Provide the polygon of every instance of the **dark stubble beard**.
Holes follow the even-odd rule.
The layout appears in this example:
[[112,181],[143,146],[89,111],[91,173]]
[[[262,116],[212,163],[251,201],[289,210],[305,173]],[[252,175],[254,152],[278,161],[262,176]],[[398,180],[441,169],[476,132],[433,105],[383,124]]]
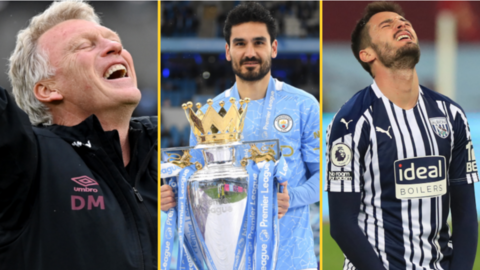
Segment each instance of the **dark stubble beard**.
[[[271,68],[271,59],[266,59],[266,61],[262,61],[262,59],[254,57],[250,58],[246,57],[239,62],[241,63],[237,63],[233,61],[232,62],[232,67],[234,74],[244,81],[257,81],[263,79],[269,72]],[[258,62],[260,66],[259,71],[255,71],[255,67],[251,68],[247,68],[246,72],[242,73],[241,68],[244,62],[248,62],[246,61],[254,61]]]
[[394,53],[393,50],[388,44],[384,45],[383,51],[378,45],[372,43],[371,46],[376,53],[380,62],[386,67],[392,69],[396,69],[400,70],[405,69],[413,69],[419,61],[420,57],[420,49],[419,45],[415,43],[411,43],[404,46],[400,48]]

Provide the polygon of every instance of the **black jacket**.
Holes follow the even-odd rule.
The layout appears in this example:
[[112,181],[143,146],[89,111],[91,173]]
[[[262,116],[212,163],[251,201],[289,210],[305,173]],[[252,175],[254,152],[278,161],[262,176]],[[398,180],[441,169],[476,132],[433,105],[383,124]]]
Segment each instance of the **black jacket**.
[[77,126],[69,127],[55,125],[47,127],[31,127],[26,114],[17,107],[5,90],[0,89],[0,270],[73,270],[88,269],[109,270],[157,269],[157,117],[131,119],[130,128],[131,163],[125,168],[123,164],[122,155],[117,131],[104,132],[97,118],[93,115]]

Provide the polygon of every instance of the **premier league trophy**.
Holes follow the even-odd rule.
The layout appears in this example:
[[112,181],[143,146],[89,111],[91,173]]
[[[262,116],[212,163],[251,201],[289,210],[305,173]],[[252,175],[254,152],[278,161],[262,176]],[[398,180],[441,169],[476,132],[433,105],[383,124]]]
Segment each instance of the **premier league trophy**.
[[[178,170],[185,168],[178,176],[175,186],[178,190],[177,220],[180,246],[179,257],[184,256],[190,269],[203,269],[204,264],[210,269],[222,270],[245,269],[274,269],[278,247],[278,220],[276,220],[276,188],[273,184],[274,164],[278,151],[278,140],[258,142],[240,142],[249,99],[240,100],[238,108],[234,98],[229,98],[230,104],[228,111],[224,108],[225,103],[221,100],[219,112],[214,109],[212,100],[207,101],[208,106],[204,114],[200,109],[202,104],[196,103],[197,113],[193,111],[191,102],[182,105],[198,143],[193,149],[186,148],[166,149],[162,150],[163,159]],[[204,162],[203,168],[198,162],[192,165],[190,151],[201,152]],[[270,197],[260,198],[260,193],[269,193]],[[162,178],[164,172],[162,163]],[[162,263],[167,261],[162,257]],[[256,147],[260,142],[261,148]]]

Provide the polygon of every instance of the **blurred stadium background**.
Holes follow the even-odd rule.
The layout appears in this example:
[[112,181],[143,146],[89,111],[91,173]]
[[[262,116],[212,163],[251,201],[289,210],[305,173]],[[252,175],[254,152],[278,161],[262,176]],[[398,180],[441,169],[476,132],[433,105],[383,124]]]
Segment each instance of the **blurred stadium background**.
[[[194,1],[178,2],[162,1],[161,6],[161,120],[161,147],[185,146],[189,144],[190,128],[180,104],[190,101],[205,103],[207,99],[212,98],[234,85],[235,79],[230,63],[225,59],[225,41],[223,37],[223,26],[227,13],[241,1],[210,2],[206,1]],[[279,26],[279,34],[277,38],[279,43],[278,54],[277,58],[272,60],[272,76],[309,92],[318,99],[319,95],[319,2],[304,2],[270,1],[261,3],[272,12]],[[315,238],[317,259],[319,252],[319,203],[311,206],[311,223]],[[174,257],[171,269],[175,269],[176,262]],[[166,216],[162,211],[162,222]]]
[[[157,31],[157,2],[137,1],[131,2],[115,1],[94,1],[90,3],[100,17],[103,25],[117,32],[121,38],[124,48],[130,52],[134,60],[138,86],[142,93],[142,99],[134,114],[135,116],[146,115],[157,115],[157,72],[158,68],[157,61],[158,38]],[[8,2],[0,1],[0,32],[3,36],[0,40],[0,85],[11,92],[11,87],[8,77],[8,59],[15,46],[16,36],[19,30],[26,27],[30,18],[44,11],[51,3],[46,1],[16,1]]]
[[[420,40],[421,58],[417,68],[420,84],[445,94],[460,104],[466,112],[469,122],[477,158],[480,154],[480,75],[480,2],[457,1],[453,2],[433,1],[418,2],[410,1],[399,2],[405,13],[406,18],[411,22]],[[372,79],[356,60],[350,49],[350,34],[368,2],[339,2],[325,1],[323,5],[323,116],[323,133],[325,138],[326,130],[334,115],[345,102],[358,91],[371,84]],[[343,254],[330,236],[329,227],[328,195],[324,191],[323,198],[323,269],[328,270],[342,269],[343,263]],[[480,209],[480,185],[476,183],[477,209]],[[477,250],[477,259],[474,269],[480,269],[480,246]]]

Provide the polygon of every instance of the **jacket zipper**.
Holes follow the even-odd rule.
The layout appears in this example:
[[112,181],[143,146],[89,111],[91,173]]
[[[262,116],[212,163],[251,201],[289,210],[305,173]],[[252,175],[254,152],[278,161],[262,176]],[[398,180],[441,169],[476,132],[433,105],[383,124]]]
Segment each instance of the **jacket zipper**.
[[153,253],[153,258],[157,258],[154,264],[158,264],[158,259],[156,254],[158,253],[157,231],[156,231],[150,214],[147,208],[143,202],[143,198],[136,188],[134,187],[133,187],[136,197],[139,202],[139,208],[143,209],[144,214],[147,224],[149,233],[151,236],[151,244]]
[[134,186],[133,189],[133,190],[139,202],[143,202],[143,198],[139,192]]
[[[151,241],[152,247],[156,255],[158,252],[157,231],[154,225],[150,214],[148,210],[143,202],[144,200],[137,188],[135,187],[143,174],[144,174],[150,161],[153,151],[156,147],[158,143],[154,143],[140,167],[134,183],[135,186],[132,188],[139,202],[140,207],[144,212],[147,222],[149,231],[152,236]],[[155,263],[159,264],[158,263],[158,257]]]
[[[146,269],[144,263],[143,248],[141,244],[140,236],[136,222],[135,222],[133,214],[131,216],[132,220],[137,236],[137,240],[140,256],[140,269]],[[98,156],[94,153],[92,153],[92,154],[102,165],[108,173],[110,175],[111,179],[114,179],[109,169],[108,168]],[[125,196],[123,192],[122,193],[120,189],[120,193],[122,194],[123,198],[126,202],[126,205],[129,205],[128,201]],[[133,213],[133,211],[130,206],[130,212]],[[126,181],[124,178],[122,180]],[[142,196],[138,193],[140,197]],[[143,202],[143,197],[142,200]]]

